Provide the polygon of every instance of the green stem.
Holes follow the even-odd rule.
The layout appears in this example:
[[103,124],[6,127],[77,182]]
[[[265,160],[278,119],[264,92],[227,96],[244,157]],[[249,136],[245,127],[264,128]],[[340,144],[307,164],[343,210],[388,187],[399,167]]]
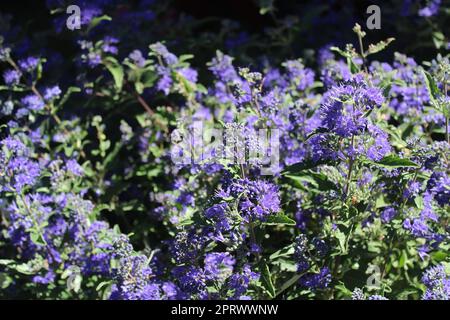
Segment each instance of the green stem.
[[362,60],[362,62],[365,72],[367,73],[368,71],[365,60],[366,60],[365,57],[363,46],[362,37],[359,33],[358,35],[358,39],[360,48],[360,52]]
[[[449,115],[445,115],[446,123],[445,122],[446,129],[445,127],[446,139],[447,143],[450,144],[449,126]],[[444,76],[444,96],[447,97],[447,78],[448,77]],[[448,111],[450,112],[450,110],[445,110]],[[444,105],[444,107],[448,107],[446,106]]]
[[[355,160],[354,160],[352,156],[350,156],[349,159],[349,168],[347,176],[346,181],[344,188],[344,196],[346,199],[348,194],[351,178],[353,169]],[[351,147],[353,150],[354,142],[354,135],[352,135],[351,140]]]

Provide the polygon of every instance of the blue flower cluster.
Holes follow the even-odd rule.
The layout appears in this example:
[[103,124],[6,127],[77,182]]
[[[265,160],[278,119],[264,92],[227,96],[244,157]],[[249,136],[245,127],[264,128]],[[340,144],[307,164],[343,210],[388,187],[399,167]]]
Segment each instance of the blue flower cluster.
[[[448,96],[450,73],[448,34],[435,30],[448,11],[440,1],[402,1],[402,17],[416,21],[433,19],[433,58],[425,62],[391,50],[392,38],[373,43],[357,23],[344,39],[357,45],[325,42],[297,57],[291,46],[302,24],[292,17],[277,20],[263,33],[251,34],[229,21],[221,21],[219,33],[208,33],[208,23],[177,13],[179,8],[163,1],[72,1],[81,8],[80,30],[66,29],[65,1],[51,0],[45,9],[52,13],[52,27],[29,37],[0,13],[0,189],[0,298],[151,300],[197,299],[247,300],[252,299],[343,299],[366,300],[407,299],[450,299],[450,100]],[[326,9],[311,24],[336,20]],[[273,10],[261,1],[260,14]],[[62,49],[48,44],[60,38]],[[275,165],[267,175],[267,165]]]

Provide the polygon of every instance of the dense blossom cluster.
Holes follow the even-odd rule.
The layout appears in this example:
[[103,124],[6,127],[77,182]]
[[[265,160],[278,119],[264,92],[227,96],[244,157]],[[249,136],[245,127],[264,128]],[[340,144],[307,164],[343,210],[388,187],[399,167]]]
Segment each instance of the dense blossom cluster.
[[[150,300],[171,299],[352,299],[356,300],[417,299],[450,299],[450,236],[448,224],[450,216],[450,100],[448,96],[450,73],[448,46],[434,60],[421,63],[401,53],[391,54],[385,62],[376,61],[376,54],[386,48],[391,40],[369,45],[358,24],[353,30],[360,49],[326,44],[306,59],[293,59],[290,53],[280,64],[266,56],[248,57],[238,51],[253,39],[232,24],[224,23],[224,46],[203,61],[189,54],[174,54],[177,41],[162,41],[160,26],[148,27],[162,15],[159,1],[136,1],[133,5],[120,1],[73,1],[82,8],[81,32],[65,33],[64,1],[47,1],[48,8],[55,14],[53,34],[67,37],[74,49],[67,63],[56,51],[33,49],[35,39],[23,38],[14,26],[0,27],[0,271],[0,298],[59,298]],[[246,162],[249,150],[263,150],[252,132],[262,129],[270,136],[277,130],[278,144],[268,149],[277,156],[277,168],[269,175],[263,173],[266,158]],[[198,130],[200,122],[203,127],[242,132],[239,138],[224,134],[225,147],[217,143],[204,152],[202,136],[174,134],[182,127],[189,133]],[[434,18],[440,14],[442,2],[432,0],[424,6],[416,1],[404,1],[401,15]],[[181,141],[188,142],[193,161],[174,163],[173,146]],[[177,24],[161,25],[162,30],[176,28],[175,33],[187,32],[192,18],[181,17]],[[214,158],[219,154],[236,152],[236,157]],[[291,23],[282,20],[280,31]]]

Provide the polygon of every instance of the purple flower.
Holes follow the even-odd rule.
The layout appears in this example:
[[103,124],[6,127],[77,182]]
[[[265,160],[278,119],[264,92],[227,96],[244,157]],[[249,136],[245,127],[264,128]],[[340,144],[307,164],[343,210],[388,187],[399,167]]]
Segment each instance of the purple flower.
[[108,36],[103,39],[102,51],[105,53],[109,53],[113,54],[113,55],[118,53],[118,49],[116,45],[120,41],[116,38]]
[[441,2],[441,0],[428,0],[427,6],[426,6],[422,8],[418,11],[418,15],[424,17],[429,17],[433,16],[437,14],[439,10]]
[[145,60],[143,56],[141,51],[139,50],[133,50],[129,55],[129,57],[133,62],[135,64],[139,67],[144,67],[146,61]]
[[328,287],[332,279],[328,267],[323,267],[320,271],[320,272],[316,274],[312,273],[309,273],[303,276],[299,279],[299,283],[304,287],[308,288],[312,290],[321,289]]
[[212,59],[212,61],[208,63],[209,69],[214,75],[217,79],[225,83],[232,82],[238,78],[237,72],[236,71],[232,64],[232,59],[230,56],[222,54],[219,50],[216,57]]
[[15,157],[9,161],[7,168],[13,173],[14,181],[13,186],[17,192],[21,192],[24,187],[33,185],[40,174],[40,168],[38,164],[24,157]]
[[54,87],[47,88],[45,91],[44,95],[44,99],[48,101],[52,100],[60,96],[61,92],[59,86],[52,86]]
[[386,207],[381,213],[381,220],[385,223],[387,223],[391,221],[397,214],[397,210],[392,207]]
[[46,273],[44,276],[38,275],[34,276],[32,280],[35,283],[42,284],[46,285],[53,282],[55,279],[55,273],[51,270],[47,272]]
[[180,266],[172,269],[172,273],[175,279],[177,279],[179,284],[179,288],[184,292],[191,296],[191,297],[206,298],[207,295],[206,278],[204,271],[200,268],[193,266]]
[[206,254],[204,261],[204,265],[205,275],[208,280],[216,280],[222,282],[232,274],[234,263],[235,265],[235,259],[228,252],[220,253],[217,252],[213,253]]
[[21,99],[21,102],[28,110],[39,111],[43,109],[45,105],[44,101],[38,96],[34,94],[30,94]]
[[289,60],[285,62],[284,61],[283,66],[288,70],[288,79],[295,85],[295,89],[303,91],[312,85],[314,81],[314,73],[310,68],[305,68],[301,61],[302,60]]
[[19,71],[12,69],[8,70],[6,70],[3,74],[4,81],[7,85],[11,86],[19,84],[22,74]]
[[84,170],[83,169],[76,161],[76,160],[71,159],[66,162],[66,170],[75,176],[81,176],[84,174]]
[[224,203],[219,203],[221,204],[216,204],[206,209],[204,214],[206,218],[212,220],[214,223],[214,227],[220,232],[224,232],[230,230],[231,226],[231,219],[226,215],[227,205]]
[[171,66],[177,63],[178,63],[178,59],[174,54],[170,53],[167,49],[162,43],[158,42],[157,43],[150,45],[150,49],[158,56],[162,57],[165,63],[169,66]]
[[197,71],[191,68],[182,68],[184,69],[180,69],[179,72],[181,75],[189,81],[194,83],[197,82]]
[[368,129],[369,134],[373,137],[374,141],[367,150],[366,154],[368,158],[374,161],[378,161],[391,152],[392,148],[389,142],[388,134],[375,125],[369,124]]
[[422,282],[424,283],[427,288],[422,298],[424,300],[450,300],[450,277],[446,273],[444,265],[439,265],[434,267],[429,268],[424,274],[422,278]]
[[34,71],[39,63],[39,59],[35,57],[28,57],[28,58],[20,60],[18,62],[20,69],[26,72],[30,72]]
[[242,179],[235,182],[231,187],[231,192],[237,197],[242,191],[243,195],[239,202],[239,209],[248,221],[256,219],[265,220],[268,215],[274,214],[280,212],[280,200],[277,187],[273,184],[262,180],[251,181],[246,179]]
[[85,7],[85,5],[82,9],[81,14],[81,25],[88,25],[94,18],[99,16],[102,14],[102,10],[100,8],[96,7]]
[[176,299],[176,298],[178,294],[178,289],[176,285],[174,283],[170,282],[166,282],[162,285],[162,289],[164,294],[167,299]]
[[158,66],[157,68],[157,72],[160,76],[160,78],[157,83],[157,89],[164,92],[164,94],[168,95],[172,86],[172,82],[171,71],[170,69],[162,66]]
[[440,206],[450,205],[450,177],[443,172],[433,172],[427,184],[427,189],[433,194],[434,198]]
[[294,257],[297,264],[297,270],[300,274],[301,273],[309,269],[310,265],[309,261],[308,260],[308,243],[307,239],[305,235],[301,234],[296,238],[295,242],[295,246]]
[[241,273],[235,273],[228,279],[227,283],[229,288],[233,293],[230,299],[240,299],[246,293],[249,286],[251,282],[259,279],[260,275],[252,271],[250,266],[246,264],[243,267]]
[[353,80],[342,85],[334,87],[327,92],[325,96],[324,101],[321,107],[322,123],[324,127],[342,137],[348,137],[361,134],[365,129],[367,125],[367,119],[363,116],[367,111],[371,110],[375,107],[380,107],[384,99],[380,91],[377,89],[369,87],[359,77],[355,76]]

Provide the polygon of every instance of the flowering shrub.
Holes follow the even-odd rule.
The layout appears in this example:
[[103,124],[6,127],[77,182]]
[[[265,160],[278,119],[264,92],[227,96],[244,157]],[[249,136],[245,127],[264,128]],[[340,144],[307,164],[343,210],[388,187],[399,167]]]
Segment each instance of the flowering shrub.
[[[46,1],[52,24],[44,33],[23,33],[6,14],[1,14],[0,35],[0,224],[0,298],[79,299],[412,299],[450,299],[450,124],[448,37],[436,29],[439,21],[448,19],[448,8],[440,1],[428,1],[426,6],[407,0],[398,15],[436,22],[431,35],[438,53],[431,61],[420,63],[405,54],[390,51],[392,38],[370,44],[367,33],[358,23],[349,32],[357,46],[327,44],[302,59],[283,52],[290,43],[274,44],[278,34],[289,36],[299,24],[288,17],[280,20],[265,34],[249,34],[225,19],[216,38],[202,28],[197,35],[194,17],[176,16],[166,1],[74,1],[81,9],[79,30],[68,30],[65,1]],[[195,135],[199,127],[226,133],[213,143],[211,136]],[[260,14],[276,14],[272,1],[260,1]],[[219,50],[205,58],[201,45],[212,46],[217,41]],[[54,38],[63,39],[64,56],[50,45]],[[266,55],[250,49],[265,44],[261,39],[269,41]],[[249,157],[249,149],[260,155],[255,159]],[[181,48],[185,54],[174,54],[172,48]],[[285,48],[278,53],[269,54],[279,46]],[[196,55],[186,54],[192,47]],[[388,56],[381,62],[376,57]]]

